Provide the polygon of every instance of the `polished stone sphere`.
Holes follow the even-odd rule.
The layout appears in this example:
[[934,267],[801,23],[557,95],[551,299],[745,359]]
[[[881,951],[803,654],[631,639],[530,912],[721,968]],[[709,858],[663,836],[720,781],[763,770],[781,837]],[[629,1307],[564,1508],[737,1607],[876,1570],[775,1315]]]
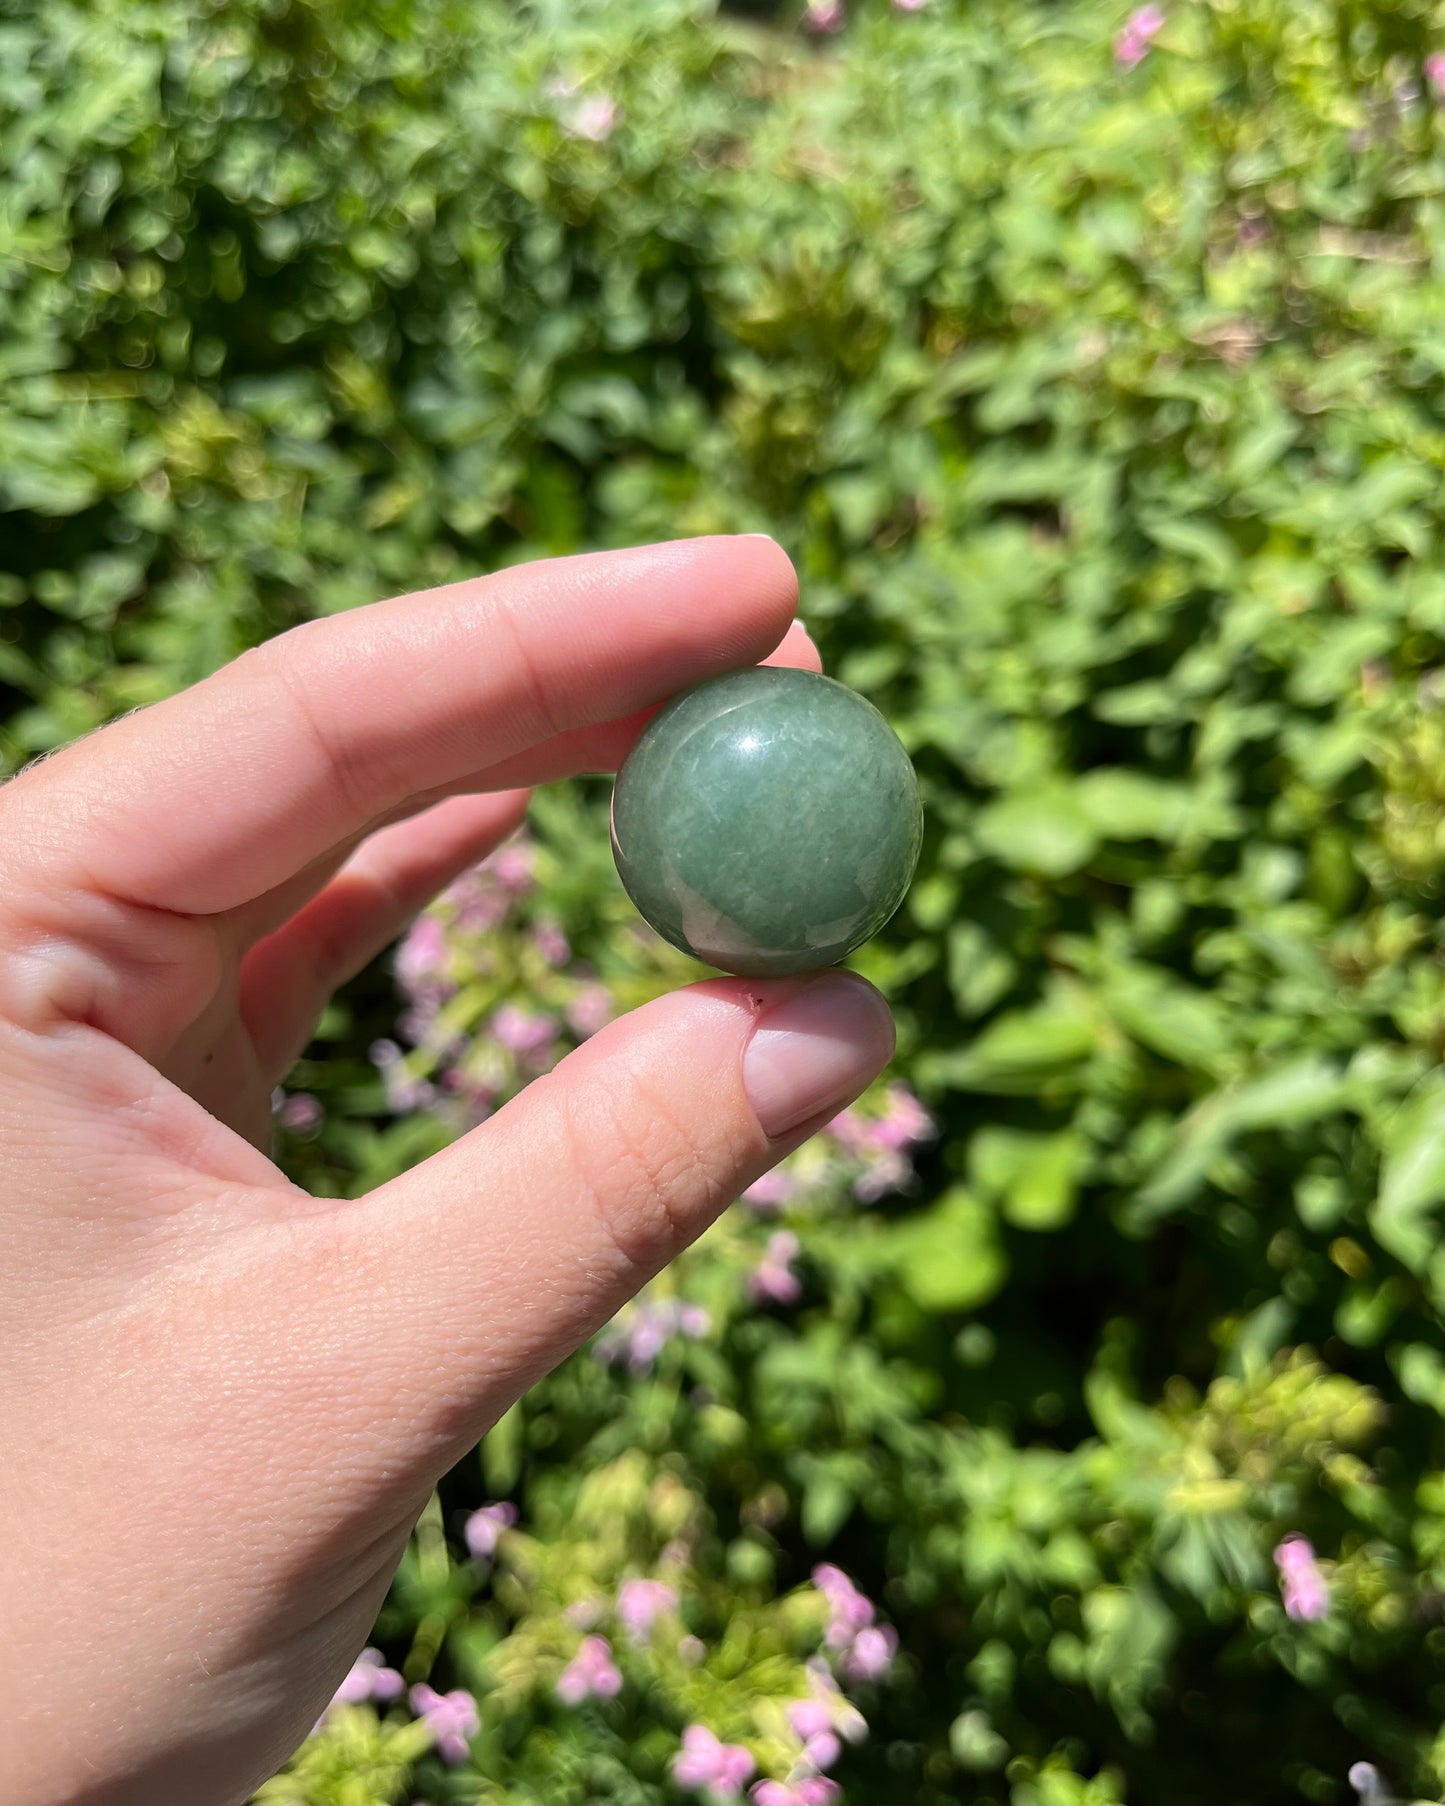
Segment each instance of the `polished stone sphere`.
[[876,933],[897,909],[910,884],[921,844],[922,814],[916,777],[904,748],[881,714],[860,695],[827,678],[794,669],[758,667],[718,677],[676,697],[648,722],[617,776],[612,803],[612,843],[621,881],[642,915],[670,943],[720,969],[744,976],[779,976],[831,966]]

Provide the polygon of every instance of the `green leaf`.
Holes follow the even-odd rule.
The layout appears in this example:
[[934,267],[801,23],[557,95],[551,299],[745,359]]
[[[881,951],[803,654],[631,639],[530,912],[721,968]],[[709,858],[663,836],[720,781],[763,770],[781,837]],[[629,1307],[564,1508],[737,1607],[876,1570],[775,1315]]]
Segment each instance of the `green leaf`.
[[994,1729],[987,1713],[980,1709],[970,1709],[961,1714],[953,1721],[949,1731],[949,1748],[959,1766],[970,1772],[984,1773],[1001,1769],[1009,1758],[1010,1748],[1006,1740]]
[[1383,1157],[1379,1189],[1369,1215],[1372,1231],[1381,1245],[1414,1273],[1423,1273],[1440,1240],[1435,1220],[1439,1207],[1445,1203],[1445,1075],[1431,1075],[1386,1123],[1383,1135]]
[[1349,1102],[1352,1088],[1334,1061],[1309,1056],[1260,1073],[1213,1094],[1183,1120],[1172,1150],[1131,1203],[1127,1217],[1136,1228],[1142,1228],[1181,1207],[1200,1190],[1218,1159],[1246,1132],[1277,1130],[1322,1120]]
[[1156,968],[1134,965],[1109,972],[1102,987],[1102,997],[1114,1020],[1135,1039],[1167,1059],[1188,1067],[1208,1068],[1232,1047],[1234,1040],[1228,1009],[1217,997],[1176,981]]
[[1176,1622],[1152,1587],[1144,1584],[1135,1587],[1109,1586],[1093,1589],[1082,1602],[1087,1648],[1085,1675],[1097,1694],[1110,1696],[1127,1723],[1144,1725],[1148,1719],[1142,1704],[1162,1678],[1164,1662],[1178,1635]]
[[909,1296],[922,1308],[931,1312],[950,1312],[976,1309],[995,1295],[1006,1277],[1006,1261],[997,1239],[993,1212],[964,1187],[953,1187],[932,1208],[890,1228],[883,1242],[884,1258]]
[[926,1082],[959,1090],[1004,1095],[1035,1095],[1052,1088],[1077,1084],[1081,1069],[1098,1047],[1098,1018],[1077,987],[1059,985],[1045,1002],[1032,1009],[1009,1012],[992,1022],[970,1046],[956,1053],[925,1057],[919,1064]]
[[1073,1217],[1079,1184],[1089,1160],[1089,1144],[1072,1130],[1050,1135],[990,1126],[977,1132],[970,1146],[970,1178],[982,1195],[998,1200],[1005,1219],[1016,1228],[1043,1231],[1059,1228]]
[[1073,789],[1079,805],[1101,839],[1123,840],[1154,839],[1167,843],[1177,839],[1189,819],[1192,794],[1188,787],[1170,783],[1124,767],[1096,769],[1083,775]]
[[1043,876],[1060,877],[1078,869],[1088,862],[1098,844],[1097,828],[1070,785],[1052,785],[1010,796],[983,809],[974,828],[980,845],[1010,868]]
[[947,942],[947,965],[950,990],[959,1011],[965,1018],[984,1014],[1006,995],[1018,973],[1018,961],[980,924],[963,919],[949,930]]

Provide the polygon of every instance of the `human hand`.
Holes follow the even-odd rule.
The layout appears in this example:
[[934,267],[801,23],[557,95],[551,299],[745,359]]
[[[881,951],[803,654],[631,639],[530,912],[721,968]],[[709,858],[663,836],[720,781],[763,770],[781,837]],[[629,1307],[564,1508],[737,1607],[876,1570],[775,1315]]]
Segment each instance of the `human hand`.
[[703,982],[608,1026],[486,1123],[422,1166],[354,1203],[307,1197],[267,1159],[271,1091],[303,1048],[329,992],[384,946],[431,896],[517,825],[530,783],[616,766],[650,708],[692,681],[760,659],[814,666],[787,559],[770,540],[700,540],[536,564],[306,625],[250,653],[192,690],[93,735],[0,788],[0,1417],[6,1432],[0,1591],[12,1671],[5,1679],[0,1795],[8,1806],[243,1801],[303,1738],[362,1645],[418,1513],[438,1478],[530,1384],[581,1342],[745,1187],[857,1094],[891,1055],[886,1005],[857,977]]

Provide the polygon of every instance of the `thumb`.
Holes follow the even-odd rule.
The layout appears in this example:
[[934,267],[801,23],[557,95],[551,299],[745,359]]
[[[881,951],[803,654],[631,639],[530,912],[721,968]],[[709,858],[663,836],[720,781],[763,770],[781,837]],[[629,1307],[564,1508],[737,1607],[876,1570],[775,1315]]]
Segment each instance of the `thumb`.
[[[346,1228],[358,1256],[345,1267],[368,1294],[349,1309],[327,1288],[333,1335],[349,1317],[350,1359],[383,1357],[392,1370],[429,1375],[423,1422],[408,1416],[408,1428],[446,1458],[465,1449],[526,1388],[594,1331],[748,1185],[860,1093],[891,1057],[895,1037],[887,1005],[872,985],[836,969],[801,980],[712,980],[663,997],[602,1030],[472,1134],[348,1210]],[[357,1335],[379,1339],[376,1349],[355,1347]]]

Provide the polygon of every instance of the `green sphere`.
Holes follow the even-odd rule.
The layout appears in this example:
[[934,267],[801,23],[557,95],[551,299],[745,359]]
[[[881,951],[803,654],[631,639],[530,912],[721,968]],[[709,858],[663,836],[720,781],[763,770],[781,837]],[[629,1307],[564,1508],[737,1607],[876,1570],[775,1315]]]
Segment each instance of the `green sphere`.
[[780,976],[823,968],[844,958],[887,923],[908,890],[920,851],[922,814],[916,777],[905,749],[880,713],[860,695],[827,678],[792,669],[759,666],[711,680],[671,700],[645,727],[617,776],[612,802],[612,845],[622,883],[643,917],[671,944],[720,969],[744,976]]

